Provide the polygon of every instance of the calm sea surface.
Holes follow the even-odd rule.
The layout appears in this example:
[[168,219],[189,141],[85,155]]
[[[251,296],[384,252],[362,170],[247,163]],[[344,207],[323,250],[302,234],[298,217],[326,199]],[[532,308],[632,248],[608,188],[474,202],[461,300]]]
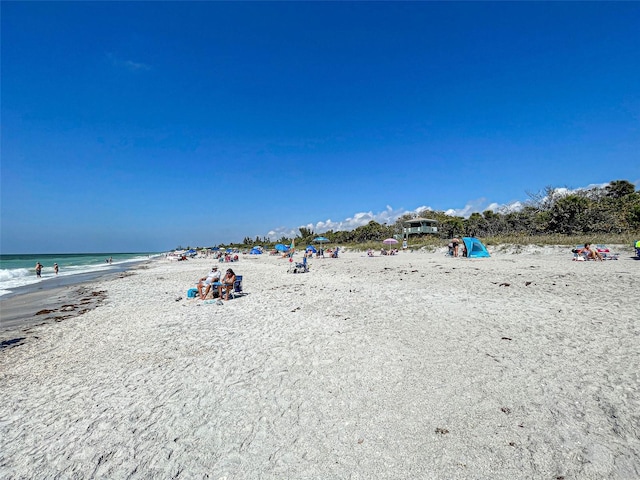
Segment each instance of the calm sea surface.
[[[58,277],[94,272],[102,272],[107,273],[112,270],[120,269],[128,263],[134,263],[163,255],[159,253],[90,253],[88,254],[22,254],[0,255],[0,296],[10,293],[16,288],[41,282],[56,277],[53,266],[56,262],[59,267]],[[36,262],[43,264],[42,278],[36,278],[35,267]]]

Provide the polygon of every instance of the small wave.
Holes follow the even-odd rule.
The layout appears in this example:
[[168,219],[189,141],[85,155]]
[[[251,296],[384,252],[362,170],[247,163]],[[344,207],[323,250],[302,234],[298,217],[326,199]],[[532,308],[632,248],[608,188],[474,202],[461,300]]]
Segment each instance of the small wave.
[[31,285],[54,278],[86,273],[97,272],[106,272],[120,268],[127,264],[145,261],[160,256],[157,254],[148,254],[146,255],[141,255],[130,258],[114,260],[113,263],[95,263],[76,265],[66,265],[61,262],[59,273],[56,275],[52,266],[45,266],[42,270],[42,274],[41,278],[36,277],[34,268],[8,268],[0,269],[0,296],[11,293],[16,288],[24,286]]
[[84,273],[94,272],[108,270],[112,268],[110,265],[91,265],[79,266],[74,265],[65,267],[56,275],[52,267],[47,267],[43,268],[41,277],[36,277],[34,270],[21,268],[15,269],[6,269],[0,270],[0,296],[12,293],[12,289],[38,283],[44,280]]
[[0,282],[9,281],[16,279],[27,277],[33,275],[33,272],[28,269],[24,268],[19,268],[17,269],[4,269],[0,270]]

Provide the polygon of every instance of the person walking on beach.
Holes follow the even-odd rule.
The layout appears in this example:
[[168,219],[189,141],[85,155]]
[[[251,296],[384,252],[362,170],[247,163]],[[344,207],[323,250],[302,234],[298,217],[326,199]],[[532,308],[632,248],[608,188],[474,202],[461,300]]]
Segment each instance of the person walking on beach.
[[41,278],[42,264],[41,266],[40,262],[37,262],[35,266],[35,270],[37,278]]
[[59,270],[58,264],[56,263],[55,262],[53,266],[54,270],[56,276],[57,275]]

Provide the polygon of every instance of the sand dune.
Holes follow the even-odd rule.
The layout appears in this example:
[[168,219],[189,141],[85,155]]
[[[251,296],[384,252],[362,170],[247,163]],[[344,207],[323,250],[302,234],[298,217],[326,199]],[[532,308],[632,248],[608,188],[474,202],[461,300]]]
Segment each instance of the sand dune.
[[289,274],[287,261],[272,256],[244,257],[230,266],[243,277],[246,294],[220,306],[186,298],[186,290],[211,267],[212,261],[155,262],[127,277],[102,280],[93,287],[107,295],[100,306],[77,317],[17,331],[0,332],[7,346],[0,350],[0,478],[318,478],[567,479],[640,478],[640,327],[637,289],[640,284],[640,263],[622,255],[619,261],[573,263],[567,249],[529,250],[519,254],[498,251],[488,260],[452,259],[440,253],[419,252],[372,258],[350,251],[338,259],[313,259],[309,274]]

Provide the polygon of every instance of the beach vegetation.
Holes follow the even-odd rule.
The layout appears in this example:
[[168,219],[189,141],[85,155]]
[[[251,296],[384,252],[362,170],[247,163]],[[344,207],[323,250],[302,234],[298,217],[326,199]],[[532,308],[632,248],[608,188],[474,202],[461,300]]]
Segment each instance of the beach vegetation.
[[[516,209],[488,210],[473,213],[467,218],[449,215],[443,211],[429,211],[427,216],[438,221],[438,233],[413,235],[408,238],[408,248],[438,248],[447,244],[452,237],[471,236],[478,237],[487,245],[511,244],[516,245],[578,245],[586,242],[612,244],[633,244],[640,233],[640,191],[636,191],[634,184],[626,180],[615,180],[603,187],[575,190],[547,186],[539,192],[527,193],[529,200]],[[324,245],[339,245],[360,250],[380,248],[383,240],[387,238],[402,238],[403,222],[424,215],[422,211],[402,215],[392,224],[382,224],[373,220],[352,230],[338,231],[331,230],[318,234],[308,227],[299,227],[299,234],[292,238],[284,236],[275,241],[266,237],[244,238],[242,243],[229,246],[241,249],[253,245],[261,245],[270,250],[278,243],[288,245],[294,242],[299,249],[311,244],[319,244],[313,240],[320,234],[328,240]],[[185,250],[191,247],[178,247]]]
[[[636,191],[634,184],[626,180],[615,180],[603,187],[596,187],[574,191],[564,188],[545,187],[541,192],[527,193],[529,200],[518,209],[490,210],[473,213],[467,218],[448,215],[442,211],[429,211],[429,217],[438,221],[438,234],[412,235],[408,240],[409,248],[427,248],[440,246],[450,238],[458,236],[473,236],[481,238],[487,244],[499,244],[576,245],[588,241],[594,243],[630,244],[640,232],[640,192]],[[374,221],[350,231],[327,232],[322,235],[334,243],[361,249],[380,248],[380,242],[385,238],[402,235],[402,223],[425,213],[402,215],[393,225],[380,224]]]

